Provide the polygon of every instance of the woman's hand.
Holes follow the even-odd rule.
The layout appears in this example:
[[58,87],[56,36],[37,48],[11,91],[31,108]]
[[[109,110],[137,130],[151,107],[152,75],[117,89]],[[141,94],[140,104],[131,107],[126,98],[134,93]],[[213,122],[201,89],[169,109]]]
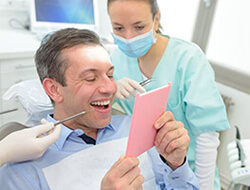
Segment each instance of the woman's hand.
[[140,91],[142,93],[146,91],[139,83],[131,79],[124,77],[116,82],[117,86],[116,98],[120,99],[121,100],[127,99],[132,95],[134,96],[136,92],[136,90]]
[[42,121],[43,124],[30,128],[25,129],[11,133],[0,142],[0,166],[6,163],[11,162],[17,162],[40,158],[49,147],[52,144],[58,139],[61,133],[61,126],[59,125],[55,127],[53,123],[48,123],[44,118]]

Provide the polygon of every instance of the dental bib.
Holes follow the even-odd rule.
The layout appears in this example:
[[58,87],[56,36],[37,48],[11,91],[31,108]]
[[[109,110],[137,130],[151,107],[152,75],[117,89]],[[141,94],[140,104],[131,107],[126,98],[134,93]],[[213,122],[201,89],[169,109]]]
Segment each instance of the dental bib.
[[[73,190],[86,189],[99,190],[100,188],[102,179],[114,163],[119,159],[121,155],[125,155],[125,152],[128,138],[124,138],[115,140],[100,144],[86,149],[76,153],[66,158],[55,164],[45,168],[43,170],[45,177],[51,190],[66,190],[70,189]],[[143,189],[153,190],[157,188],[153,171],[149,162],[148,154],[146,152],[138,157],[140,161],[139,166],[141,170],[141,174],[145,177],[145,181],[143,185]]]

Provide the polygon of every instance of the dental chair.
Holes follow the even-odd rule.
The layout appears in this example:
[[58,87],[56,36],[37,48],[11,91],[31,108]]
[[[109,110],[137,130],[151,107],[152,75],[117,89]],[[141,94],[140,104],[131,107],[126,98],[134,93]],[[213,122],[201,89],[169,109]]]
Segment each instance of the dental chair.
[[228,159],[229,161],[231,174],[233,183],[231,184],[229,189],[237,190],[240,189],[250,189],[250,139],[241,139],[239,130],[237,126],[235,126],[236,130],[236,139],[228,144],[227,147]]
[[10,122],[8,123],[7,123],[0,127],[0,141],[5,137],[11,133],[15,131],[16,131],[27,128],[28,127],[20,123],[16,122]]

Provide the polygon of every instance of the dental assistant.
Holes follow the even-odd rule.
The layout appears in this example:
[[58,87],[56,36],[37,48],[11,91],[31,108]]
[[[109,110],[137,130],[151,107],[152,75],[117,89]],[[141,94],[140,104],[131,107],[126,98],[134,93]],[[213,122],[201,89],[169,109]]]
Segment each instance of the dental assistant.
[[218,172],[216,169],[217,148],[219,144],[219,135],[217,131],[228,129],[229,127],[224,104],[215,84],[214,73],[204,54],[200,48],[195,44],[171,37],[162,34],[160,30],[160,11],[156,0],[108,0],[108,13],[112,24],[114,43],[120,47],[111,53],[111,61],[115,68],[114,77],[117,82],[118,89],[116,95],[116,101],[124,110],[128,114],[132,114],[134,99],[131,95],[137,90],[142,92],[145,90],[137,83],[151,77],[153,81],[144,88],[148,91],[167,84],[170,80],[173,83],[168,101],[167,110],[172,112],[176,120],[183,122],[189,134],[191,140],[188,153],[189,164],[194,171],[199,180],[201,189],[220,189]]
[[[61,125],[56,126],[54,129],[54,123],[48,123],[44,118],[41,125],[29,128],[14,132],[5,137],[0,143],[0,167],[5,164],[11,162],[18,162],[36,159],[42,156],[49,147],[52,144],[60,137],[61,131]],[[45,136],[44,133],[49,133]]]

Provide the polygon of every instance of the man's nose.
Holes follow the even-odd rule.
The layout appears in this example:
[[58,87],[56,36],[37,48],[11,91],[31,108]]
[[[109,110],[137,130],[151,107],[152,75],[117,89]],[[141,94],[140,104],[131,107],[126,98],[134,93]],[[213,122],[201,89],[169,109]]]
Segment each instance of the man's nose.
[[107,77],[104,77],[106,78],[102,80],[99,90],[101,93],[112,94],[116,93],[117,88],[116,85],[115,81]]

